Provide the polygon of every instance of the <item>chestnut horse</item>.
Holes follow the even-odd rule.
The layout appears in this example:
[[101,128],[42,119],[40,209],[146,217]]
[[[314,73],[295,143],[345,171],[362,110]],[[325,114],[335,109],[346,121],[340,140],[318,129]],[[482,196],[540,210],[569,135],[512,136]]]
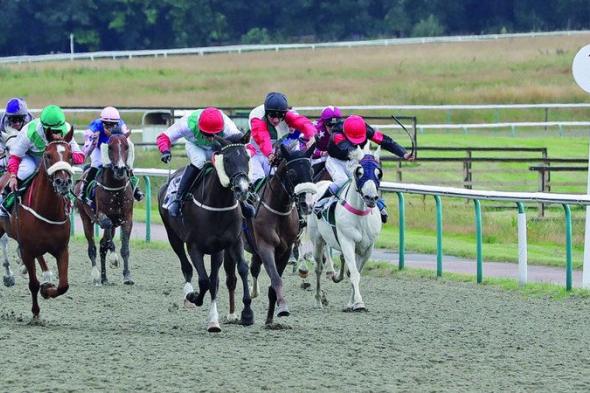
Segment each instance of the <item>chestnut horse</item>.
[[[106,259],[108,250],[114,254],[111,263],[113,267],[118,266],[118,260],[113,239],[116,228],[121,226],[121,255],[123,259],[123,283],[127,285],[134,285],[129,268],[129,243],[133,222],[133,189],[130,178],[130,169],[127,163],[130,153],[127,138],[130,133],[113,133],[110,137],[107,144],[101,146],[102,149],[106,148],[108,153],[103,152],[103,168],[97,176],[97,181],[95,197],[95,212],[91,207],[79,200],[75,201],[80,214],[88,247],[88,253],[92,266],[91,277],[95,285],[108,284],[106,270]],[[100,254],[101,266],[100,277],[96,264],[96,247],[94,239],[93,223],[97,222],[104,231],[103,236],[100,241]],[[80,196],[80,188],[83,184],[80,180],[75,186],[75,194]]]
[[[32,298],[32,311],[34,319],[38,319],[40,311],[38,300],[38,292],[44,298],[55,298],[65,293],[69,289],[68,276],[70,226],[69,213],[70,203],[68,196],[71,190],[72,180],[72,153],[69,143],[74,135],[71,128],[63,140],[48,142],[36,176],[24,194],[21,203],[16,203],[12,209],[10,217],[0,219],[0,236],[6,233],[18,242],[23,262],[27,269],[29,280],[29,287]],[[36,273],[35,258],[43,256],[47,252],[56,258],[59,282],[57,287],[49,282],[39,283]]]
[[[270,177],[262,191],[260,204],[256,215],[250,226],[252,235],[247,243],[248,249],[252,254],[251,271],[254,280],[252,298],[258,295],[258,284],[257,280],[262,263],[271,279],[271,285],[268,290],[269,305],[266,321],[266,326],[272,326],[275,306],[278,306],[277,316],[281,317],[290,315],[284,294],[282,281],[281,277],[286,266],[293,246],[299,234],[300,215],[310,213],[311,208],[305,199],[307,195],[316,193],[316,187],[312,180],[312,173],[310,157],[313,151],[311,147],[307,152],[295,151],[291,152],[281,143],[278,158],[279,164],[275,174]],[[250,234],[244,233],[247,238]]]

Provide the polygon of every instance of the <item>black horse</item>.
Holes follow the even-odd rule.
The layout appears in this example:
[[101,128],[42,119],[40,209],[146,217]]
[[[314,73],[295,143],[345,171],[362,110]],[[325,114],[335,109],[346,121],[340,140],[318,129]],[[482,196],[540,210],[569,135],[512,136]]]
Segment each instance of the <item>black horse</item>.
[[[171,246],[179,258],[185,280],[184,291],[185,305],[188,301],[198,306],[202,305],[205,294],[209,289],[211,296],[211,304],[208,323],[208,331],[217,333],[221,330],[219,325],[216,299],[219,285],[218,273],[222,262],[225,269],[232,272],[234,279],[226,282],[232,297],[236,286],[235,272],[236,266],[242,280],[244,291],[243,300],[244,308],[241,314],[240,324],[253,325],[254,316],[251,306],[251,299],[248,286],[248,266],[244,257],[242,240],[240,234],[242,230],[242,214],[239,202],[245,200],[250,185],[248,175],[250,157],[243,143],[232,143],[217,137],[217,142],[224,146],[213,157],[213,168],[202,170],[198,180],[191,186],[188,195],[191,199],[184,204],[182,214],[178,217],[172,217],[162,205],[168,185],[163,186],[159,193],[159,211],[166,229]],[[198,274],[199,292],[195,293],[191,283],[193,270],[185,251],[185,243],[193,264]],[[209,277],[204,264],[204,254],[211,255],[211,272]],[[182,174],[182,170],[178,170],[173,176],[171,181]],[[237,317],[231,312],[228,318],[235,321]]]
[[289,256],[300,231],[300,220],[302,216],[310,213],[311,208],[305,197],[316,192],[316,187],[312,180],[312,173],[310,157],[313,149],[306,152],[296,151],[291,152],[281,144],[277,160],[279,164],[275,174],[267,179],[267,183],[261,193],[261,200],[255,217],[244,233],[248,240],[246,247],[253,255],[251,265],[251,272],[254,279],[252,297],[259,295],[257,280],[262,263],[271,279],[271,285],[268,290],[269,306],[265,325],[272,325],[275,307],[277,304],[279,317],[290,315],[283,291],[282,274],[288,262]]

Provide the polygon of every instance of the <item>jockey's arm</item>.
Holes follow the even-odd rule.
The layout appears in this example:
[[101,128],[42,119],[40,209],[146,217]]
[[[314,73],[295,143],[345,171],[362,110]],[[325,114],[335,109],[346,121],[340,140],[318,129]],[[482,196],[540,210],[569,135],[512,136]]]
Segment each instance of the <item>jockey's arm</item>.
[[90,156],[96,147],[97,146],[98,138],[98,134],[94,131],[91,129],[87,129],[84,133],[85,143],[84,141],[83,150],[85,156]]
[[285,117],[285,121],[290,128],[300,130],[304,137],[308,142],[306,146],[310,147],[312,143],[313,144],[316,131],[316,128],[313,124],[307,117],[300,115],[294,111],[287,111]]
[[368,125],[367,126],[367,139],[368,139],[376,143],[389,152],[394,154],[402,158],[406,158],[407,151],[400,145],[388,136]]
[[224,120],[224,126],[223,133],[225,137],[227,137],[235,135],[242,135],[242,133],[236,125],[231,118],[224,113],[222,111],[222,115]]
[[71,148],[72,152],[72,163],[75,165],[79,165],[84,163],[86,157],[84,153],[81,149],[77,142],[72,138],[69,144]]
[[356,145],[354,145],[344,137],[343,133],[334,133],[330,139],[328,147],[328,154],[332,157],[341,160],[346,161],[350,159],[350,153],[356,149]]
[[18,135],[14,144],[11,149],[10,156],[8,162],[7,170],[11,175],[11,177],[16,177],[20,163],[27,152],[32,148],[33,144],[29,139],[26,132],[22,132],[18,134]]
[[252,137],[259,147],[261,152],[267,157],[272,153],[272,146],[269,132],[266,123],[262,119],[256,118],[251,118],[250,123],[251,133]]
[[167,130],[157,136],[156,143],[160,152],[161,153],[170,152],[172,145],[179,139],[183,137],[190,137],[191,132],[188,126],[188,115],[183,117],[170,126]]

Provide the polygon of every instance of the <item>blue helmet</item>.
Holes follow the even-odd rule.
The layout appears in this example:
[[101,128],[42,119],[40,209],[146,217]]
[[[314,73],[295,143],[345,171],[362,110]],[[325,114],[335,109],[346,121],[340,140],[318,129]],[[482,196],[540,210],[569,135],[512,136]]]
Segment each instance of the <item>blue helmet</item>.
[[19,98],[11,98],[7,103],[5,112],[6,116],[25,116],[29,113],[28,110],[27,105],[25,101]]
[[282,112],[286,112],[288,109],[288,104],[286,96],[284,94],[277,92],[272,92],[267,94],[264,103],[264,108],[266,112],[273,111]]

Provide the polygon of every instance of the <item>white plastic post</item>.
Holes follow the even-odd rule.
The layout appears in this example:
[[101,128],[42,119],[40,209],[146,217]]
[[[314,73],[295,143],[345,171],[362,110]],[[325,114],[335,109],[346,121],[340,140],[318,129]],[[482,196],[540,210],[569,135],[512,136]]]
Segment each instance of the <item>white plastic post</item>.
[[[585,227],[584,252],[583,267],[582,288],[590,288],[590,206],[586,206],[586,210]],[[589,165],[587,185],[587,194],[590,194],[590,144],[589,146]]]
[[519,285],[524,286],[527,282],[527,265],[528,261],[527,244],[527,234],[526,213],[518,213],[518,246],[519,252],[518,261],[518,265]]

